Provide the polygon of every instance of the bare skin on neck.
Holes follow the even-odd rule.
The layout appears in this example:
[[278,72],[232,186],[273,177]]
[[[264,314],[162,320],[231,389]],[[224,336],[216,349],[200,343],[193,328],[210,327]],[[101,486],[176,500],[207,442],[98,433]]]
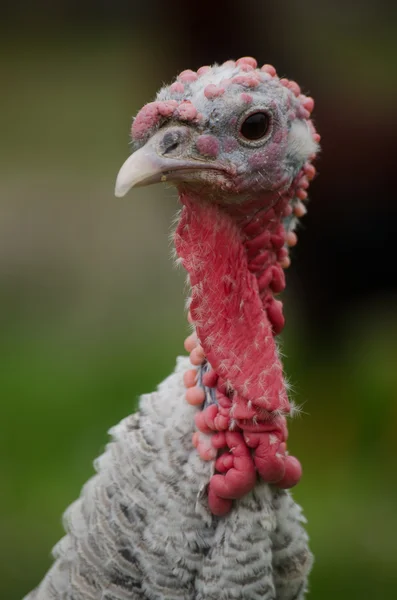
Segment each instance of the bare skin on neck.
[[[275,333],[280,331],[284,323],[281,303],[274,299],[274,292],[280,292],[285,284],[279,261],[285,258],[285,233],[281,223],[289,198],[252,219],[239,221],[215,207],[203,206],[182,195],[184,209],[175,236],[176,249],[190,276],[192,288],[191,317],[202,346],[192,336],[186,344],[195,364],[200,364],[206,357],[214,369],[206,376],[216,389],[218,406],[212,405],[196,414],[196,425],[199,431],[193,436],[193,442],[202,458],[209,460],[216,459],[215,466],[217,473],[211,479],[209,486],[209,507],[214,514],[222,515],[230,510],[233,499],[241,497],[253,488],[258,474],[268,482],[276,483],[281,487],[290,487],[299,481],[301,474],[300,462],[286,454],[287,427],[285,418],[290,410],[282,369],[274,339]],[[185,376],[188,402],[197,405],[203,401],[203,393],[195,384],[195,374],[189,371]]]

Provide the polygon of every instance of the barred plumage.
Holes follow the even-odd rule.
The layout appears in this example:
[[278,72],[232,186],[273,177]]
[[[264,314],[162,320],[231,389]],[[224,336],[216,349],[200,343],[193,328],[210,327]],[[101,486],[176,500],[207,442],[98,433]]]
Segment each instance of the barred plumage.
[[312,563],[301,511],[288,492],[260,482],[252,493],[236,502],[235,510],[220,519],[209,512],[202,494],[210,478],[212,463],[201,461],[191,442],[196,409],[185,403],[182,375],[190,366],[189,359],[180,357],[174,373],[161,384],[156,392],[141,397],[139,412],[126,418],[110,431],[112,439],[105,452],[96,462],[97,473],[85,486],[79,499],[66,510],[64,521],[68,533],[54,549],[55,563],[38,588],[24,600],[232,600],[290,600],[303,598],[307,575]]

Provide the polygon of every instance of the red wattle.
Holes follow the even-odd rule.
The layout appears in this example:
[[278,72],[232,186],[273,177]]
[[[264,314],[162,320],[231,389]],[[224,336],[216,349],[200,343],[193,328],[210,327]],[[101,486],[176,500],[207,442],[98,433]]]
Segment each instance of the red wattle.
[[281,302],[274,298],[273,293],[284,289],[285,279],[277,258],[286,239],[280,220],[288,202],[288,198],[283,199],[275,206],[247,222],[219,207],[181,193],[181,200],[184,206],[175,237],[176,250],[189,274],[192,288],[190,311],[207,358],[218,378],[212,374],[212,383],[216,385],[219,406],[212,405],[196,414],[196,425],[203,433],[224,432],[221,441],[230,452],[217,458],[216,469],[224,474],[216,474],[210,479],[208,500],[211,511],[219,516],[231,509],[231,500],[240,498],[253,488],[258,473],[267,482],[283,482],[283,486],[294,485],[299,474],[298,461],[293,461],[285,454],[287,433],[285,416],[290,409],[274,337],[284,325]]

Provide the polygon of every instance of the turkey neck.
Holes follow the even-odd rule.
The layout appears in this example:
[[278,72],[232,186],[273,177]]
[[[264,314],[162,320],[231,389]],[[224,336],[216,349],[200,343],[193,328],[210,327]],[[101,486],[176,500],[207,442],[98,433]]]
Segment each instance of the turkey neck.
[[226,391],[232,403],[231,414],[237,425],[246,429],[253,423],[258,432],[258,421],[265,421],[275,414],[286,414],[290,409],[274,335],[280,332],[284,324],[281,302],[273,297],[286,286],[281,262],[285,257],[285,231],[281,221],[288,213],[288,197],[281,196],[273,206],[266,198],[267,208],[260,208],[260,202],[245,203],[241,205],[217,205],[206,201],[191,192],[181,191],[179,196],[183,206],[180,220],[175,233],[176,251],[189,275],[192,292],[190,309],[199,340],[212,367],[219,376],[218,387]]

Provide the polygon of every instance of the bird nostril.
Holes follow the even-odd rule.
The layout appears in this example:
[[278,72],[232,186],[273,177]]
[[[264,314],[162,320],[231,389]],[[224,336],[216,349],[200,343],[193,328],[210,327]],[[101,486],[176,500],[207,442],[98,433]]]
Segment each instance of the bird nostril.
[[166,133],[162,141],[163,150],[163,154],[165,155],[175,150],[179,145],[180,140],[179,142],[178,136],[176,136],[170,132]]
[[177,148],[179,144],[179,142],[175,142],[170,145],[171,146],[166,147],[163,153],[163,154],[167,154],[171,152]]

